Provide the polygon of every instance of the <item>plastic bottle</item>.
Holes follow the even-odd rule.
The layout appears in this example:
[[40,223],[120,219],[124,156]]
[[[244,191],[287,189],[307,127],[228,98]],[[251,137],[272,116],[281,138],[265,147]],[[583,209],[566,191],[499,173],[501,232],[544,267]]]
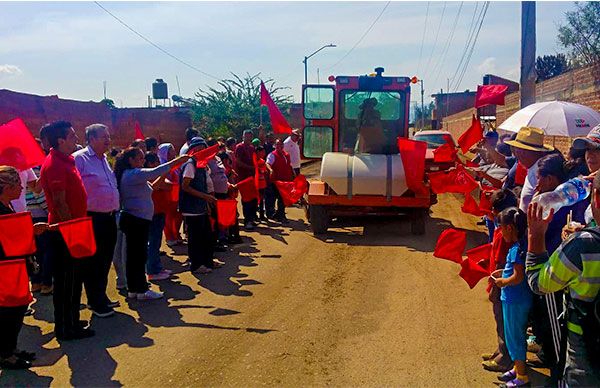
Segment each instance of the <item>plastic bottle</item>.
[[582,178],[573,178],[557,187],[554,191],[543,193],[534,197],[531,203],[539,203],[544,208],[543,215],[545,219],[549,214],[551,209],[554,209],[554,214],[562,207],[572,205],[585,199],[589,196],[591,189],[591,182]]

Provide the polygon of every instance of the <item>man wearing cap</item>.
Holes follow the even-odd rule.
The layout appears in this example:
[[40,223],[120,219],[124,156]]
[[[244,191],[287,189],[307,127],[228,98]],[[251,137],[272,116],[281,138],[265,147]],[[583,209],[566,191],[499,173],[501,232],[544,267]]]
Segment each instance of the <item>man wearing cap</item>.
[[[573,149],[585,150],[585,158],[587,166],[591,174],[596,174],[599,169],[600,171],[600,124],[591,130],[585,138],[578,138],[573,141]],[[586,223],[593,222],[593,218],[590,205],[587,209],[585,215],[585,219]]]
[[535,193],[535,189],[537,185],[537,169],[538,171],[537,161],[548,153],[554,150],[554,147],[544,144],[544,133],[541,128],[529,127],[522,127],[517,134],[516,139],[507,141],[504,143],[510,145],[517,159],[527,170],[527,175],[521,193],[519,207],[525,213]]
[[[213,259],[215,242],[210,222],[208,204],[216,204],[216,198],[209,194],[212,182],[207,168],[198,168],[194,156],[182,165],[181,186],[179,200],[179,208],[186,221],[188,236],[188,255],[191,263],[190,270],[195,273],[205,274],[210,272],[217,266]],[[194,137],[189,143],[189,152],[197,151],[207,148],[207,142],[202,137]]]
[[299,143],[301,137],[301,133],[298,129],[294,129],[289,137],[285,139],[284,144],[284,150],[289,154],[291,163],[295,176],[300,175],[301,159]]

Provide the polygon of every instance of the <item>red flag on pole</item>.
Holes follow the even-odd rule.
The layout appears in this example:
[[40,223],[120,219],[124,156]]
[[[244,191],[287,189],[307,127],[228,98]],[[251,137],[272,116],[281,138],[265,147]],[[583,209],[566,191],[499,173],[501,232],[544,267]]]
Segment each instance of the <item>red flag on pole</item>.
[[484,213],[486,215],[490,215],[490,217],[492,213],[492,209],[491,196],[492,194],[495,189],[488,186],[482,186],[482,189],[480,193],[480,198],[479,207],[480,211]]
[[449,143],[445,143],[445,144],[433,150],[434,162],[439,163],[443,163],[452,162],[456,160],[457,151],[455,147]]
[[462,164],[457,164],[456,168],[450,171],[444,171],[432,173],[428,173],[431,189],[435,194],[448,193],[469,193],[478,187],[478,183],[468,174]]
[[465,193],[465,199],[463,204],[461,208],[462,212],[476,216],[480,217],[484,215],[485,215],[485,213],[481,211],[480,207],[479,206],[476,202],[475,200],[470,193]]
[[255,199],[258,199],[258,191],[256,188],[255,181],[254,177],[249,177],[237,183],[237,188],[239,191],[243,202],[248,202]]
[[93,256],[96,252],[96,243],[94,235],[93,226],[91,217],[84,217],[59,223],[58,224],[58,228],[65,242],[72,257],[77,258],[81,258]]
[[470,127],[458,138],[458,143],[463,153],[468,152],[471,147],[479,142],[483,137],[483,132],[480,121],[474,114],[472,117],[472,123]]
[[27,306],[33,299],[29,286],[29,279],[25,259],[19,259],[15,260],[0,260],[0,306],[5,307],[12,307]]
[[141,125],[140,125],[139,121],[136,120],[135,123],[135,136],[134,140],[141,139],[145,139],[145,137],[142,131]]
[[215,156],[219,151],[219,143],[212,146],[189,154],[191,156],[196,160],[196,168],[205,168],[208,163],[208,161],[215,157]]
[[266,105],[268,109],[272,127],[275,134],[292,134],[292,129],[279,109],[272,99],[265,86],[263,82],[261,82],[260,87],[261,102],[261,106]]
[[508,86],[506,85],[478,85],[475,103],[475,108],[478,108],[489,105],[505,105],[505,97]]
[[22,119],[18,118],[0,126],[0,165],[5,165],[12,166],[21,171],[33,167],[41,165],[45,158],[45,153],[28,129]]
[[216,203],[217,215],[217,221],[218,225],[222,228],[227,228],[232,226],[237,223],[237,201],[232,199],[223,200],[219,199]]
[[461,271],[459,272],[459,276],[464,279],[472,290],[480,280],[485,277],[489,277],[489,272],[474,261],[468,258],[461,262]]
[[527,169],[524,165],[519,162],[517,162],[518,164],[516,169],[515,178],[515,184],[518,185],[523,185],[525,181],[525,179],[527,175],[528,170]]
[[6,257],[22,257],[34,254],[36,250],[32,218],[30,212],[20,212],[22,213],[9,214],[0,216],[0,243]]
[[427,147],[427,143],[423,141],[418,141],[399,137],[397,143],[403,166],[407,185],[410,190],[417,194],[423,194],[427,192],[426,186],[424,185],[425,163],[425,156]]
[[488,243],[468,250],[465,253],[468,259],[470,259],[477,263],[482,260],[489,261],[492,247],[492,243]]
[[292,182],[288,182],[276,181],[274,182],[283,200],[285,206],[291,206],[299,201],[308,191],[308,183],[304,175],[298,175]]
[[462,255],[466,245],[466,231],[451,228],[443,231],[440,235],[437,241],[433,255],[438,258],[449,260],[460,264],[462,260]]

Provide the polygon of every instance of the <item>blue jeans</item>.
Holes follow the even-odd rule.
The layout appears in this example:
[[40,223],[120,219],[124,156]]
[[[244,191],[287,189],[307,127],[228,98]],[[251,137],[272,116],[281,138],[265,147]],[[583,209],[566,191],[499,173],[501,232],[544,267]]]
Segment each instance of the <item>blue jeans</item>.
[[162,242],[162,236],[165,225],[165,221],[166,217],[165,214],[155,214],[150,225],[148,243],[148,258],[146,264],[146,273],[149,275],[155,275],[161,272],[163,269],[160,259],[160,249]]

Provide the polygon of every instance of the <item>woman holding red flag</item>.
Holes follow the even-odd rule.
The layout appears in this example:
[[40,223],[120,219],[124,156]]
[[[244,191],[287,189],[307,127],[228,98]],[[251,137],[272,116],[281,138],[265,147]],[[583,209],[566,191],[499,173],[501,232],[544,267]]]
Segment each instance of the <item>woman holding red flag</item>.
[[[0,369],[25,369],[32,366],[31,362],[35,359],[35,353],[20,351],[16,349],[18,335],[22,326],[25,313],[29,304],[33,299],[30,291],[18,296],[9,294],[17,290],[7,290],[9,295],[3,289],[0,298]],[[21,181],[18,172],[14,167],[6,166],[0,166],[0,215],[16,213],[11,205],[11,201],[19,198],[22,191]],[[4,247],[0,247],[0,261],[4,261],[8,265],[7,261],[11,260],[16,265],[21,265],[25,268],[24,258],[6,257]],[[40,234],[49,228],[47,223],[36,223],[34,227],[34,234]],[[28,291],[29,284],[26,276],[23,276],[24,286]],[[23,259],[22,264],[13,259]],[[5,276],[7,272],[3,271]]]

